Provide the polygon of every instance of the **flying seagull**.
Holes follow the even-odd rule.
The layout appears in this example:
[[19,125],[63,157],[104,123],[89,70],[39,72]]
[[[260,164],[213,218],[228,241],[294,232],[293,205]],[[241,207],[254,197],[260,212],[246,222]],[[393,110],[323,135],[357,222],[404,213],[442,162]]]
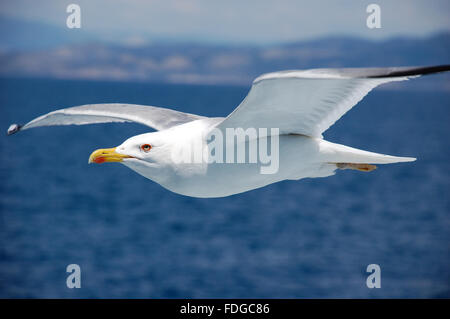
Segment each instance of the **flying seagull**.
[[[284,71],[265,74],[255,79],[249,93],[237,108],[225,118],[211,118],[158,107],[126,104],[93,104],[60,109],[41,116],[23,125],[12,124],[8,130],[8,135],[27,129],[42,126],[120,122],[135,122],[151,127],[157,131],[131,137],[115,148],[99,149],[90,154],[89,163],[119,162],[169,190],[182,195],[205,198],[227,196],[251,190],[284,180],[332,176],[337,169],[353,169],[367,172],[376,168],[375,164],[384,164],[415,161],[413,157],[397,157],[365,151],[323,140],[322,134],[375,87],[388,82],[405,80],[427,74],[450,71],[450,64],[442,66],[417,67],[318,69]],[[256,156],[264,154],[266,159],[269,154],[260,150],[271,150],[273,169],[264,171],[268,161],[258,160],[250,153],[258,148]],[[228,137],[229,132],[245,132],[243,139],[230,134],[233,143],[219,144],[219,137]],[[200,146],[201,160],[194,160],[185,154],[192,154],[193,145]],[[249,150],[237,164],[235,158],[239,149]]]

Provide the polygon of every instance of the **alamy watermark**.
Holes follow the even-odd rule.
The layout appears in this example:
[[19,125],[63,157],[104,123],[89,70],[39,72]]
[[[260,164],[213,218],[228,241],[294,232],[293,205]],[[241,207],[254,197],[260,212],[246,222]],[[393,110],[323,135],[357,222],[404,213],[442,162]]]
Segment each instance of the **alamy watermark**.
[[66,267],[66,272],[71,274],[67,277],[66,282],[66,286],[71,289],[76,288],[81,288],[81,269],[79,265],[77,264],[71,264]]
[[377,29],[381,28],[381,9],[379,5],[377,4],[369,4],[366,9],[366,12],[370,15],[367,17],[366,24],[369,29],[373,29],[375,28]]
[[371,264],[367,266],[366,271],[366,272],[371,274],[366,278],[366,284],[368,288],[372,289],[373,288],[381,288],[381,269],[379,265],[377,264]]
[[71,14],[67,17],[66,22],[67,27],[71,29],[76,28],[81,28],[81,9],[79,5],[77,4],[71,4],[67,6],[66,11],[66,12]]
[[215,163],[220,164],[260,164],[260,174],[273,174],[278,172],[279,166],[279,128],[273,128],[269,129],[265,128],[225,128],[225,137],[223,131],[217,128],[212,130],[206,135],[200,135],[195,137],[179,141],[184,144],[174,148],[171,154],[172,162],[179,164],[211,164]]

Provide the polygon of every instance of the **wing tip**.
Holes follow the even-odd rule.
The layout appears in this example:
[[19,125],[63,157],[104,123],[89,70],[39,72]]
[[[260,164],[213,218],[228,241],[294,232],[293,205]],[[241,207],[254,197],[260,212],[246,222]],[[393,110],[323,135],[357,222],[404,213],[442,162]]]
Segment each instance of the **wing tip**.
[[8,136],[13,134],[16,133],[21,130],[22,126],[23,125],[15,124],[15,123],[10,125],[7,131],[7,134]]
[[450,65],[445,65],[422,66],[414,67],[403,67],[393,68],[387,72],[379,74],[371,75],[367,76],[367,78],[380,78],[403,77],[412,77],[432,74],[446,72],[450,71]]
[[444,65],[421,66],[405,67],[381,67],[359,68],[343,68],[329,69],[325,68],[298,70],[288,70],[268,73],[258,76],[253,82],[253,86],[264,80],[284,78],[303,78],[310,79],[314,78],[323,79],[371,79],[394,78],[409,78],[438,73],[446,72],[450,71],[450,64]]

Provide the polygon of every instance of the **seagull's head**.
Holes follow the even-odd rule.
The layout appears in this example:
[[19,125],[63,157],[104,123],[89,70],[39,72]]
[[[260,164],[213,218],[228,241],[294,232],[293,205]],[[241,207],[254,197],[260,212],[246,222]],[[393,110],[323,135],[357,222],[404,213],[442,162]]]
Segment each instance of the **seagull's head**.
[[152,132],[131,137],[118,146],[113,148],[99,149],[95,150],[89,157],[89,163],[119,162],[134,170],[145,177],[158,181],[158,176],[164,176],[164,168],[171,164],[171,159],[170,154],[171,146],[168,139],[163,136],[162,132]]

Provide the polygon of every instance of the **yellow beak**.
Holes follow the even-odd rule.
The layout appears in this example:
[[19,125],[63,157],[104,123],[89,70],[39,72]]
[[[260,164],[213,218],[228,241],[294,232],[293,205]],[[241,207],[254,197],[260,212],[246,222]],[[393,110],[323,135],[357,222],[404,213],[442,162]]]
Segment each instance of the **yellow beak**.
[[106,162],[122,162],[124,158],[132,158],[132,156],[124,155],[125,154],[120,154],[116,152],[116,148],[111,148],[107,149],[100,149],[96,150],[91,154],[89,158],[88,163],[98,163],[98,164]]

